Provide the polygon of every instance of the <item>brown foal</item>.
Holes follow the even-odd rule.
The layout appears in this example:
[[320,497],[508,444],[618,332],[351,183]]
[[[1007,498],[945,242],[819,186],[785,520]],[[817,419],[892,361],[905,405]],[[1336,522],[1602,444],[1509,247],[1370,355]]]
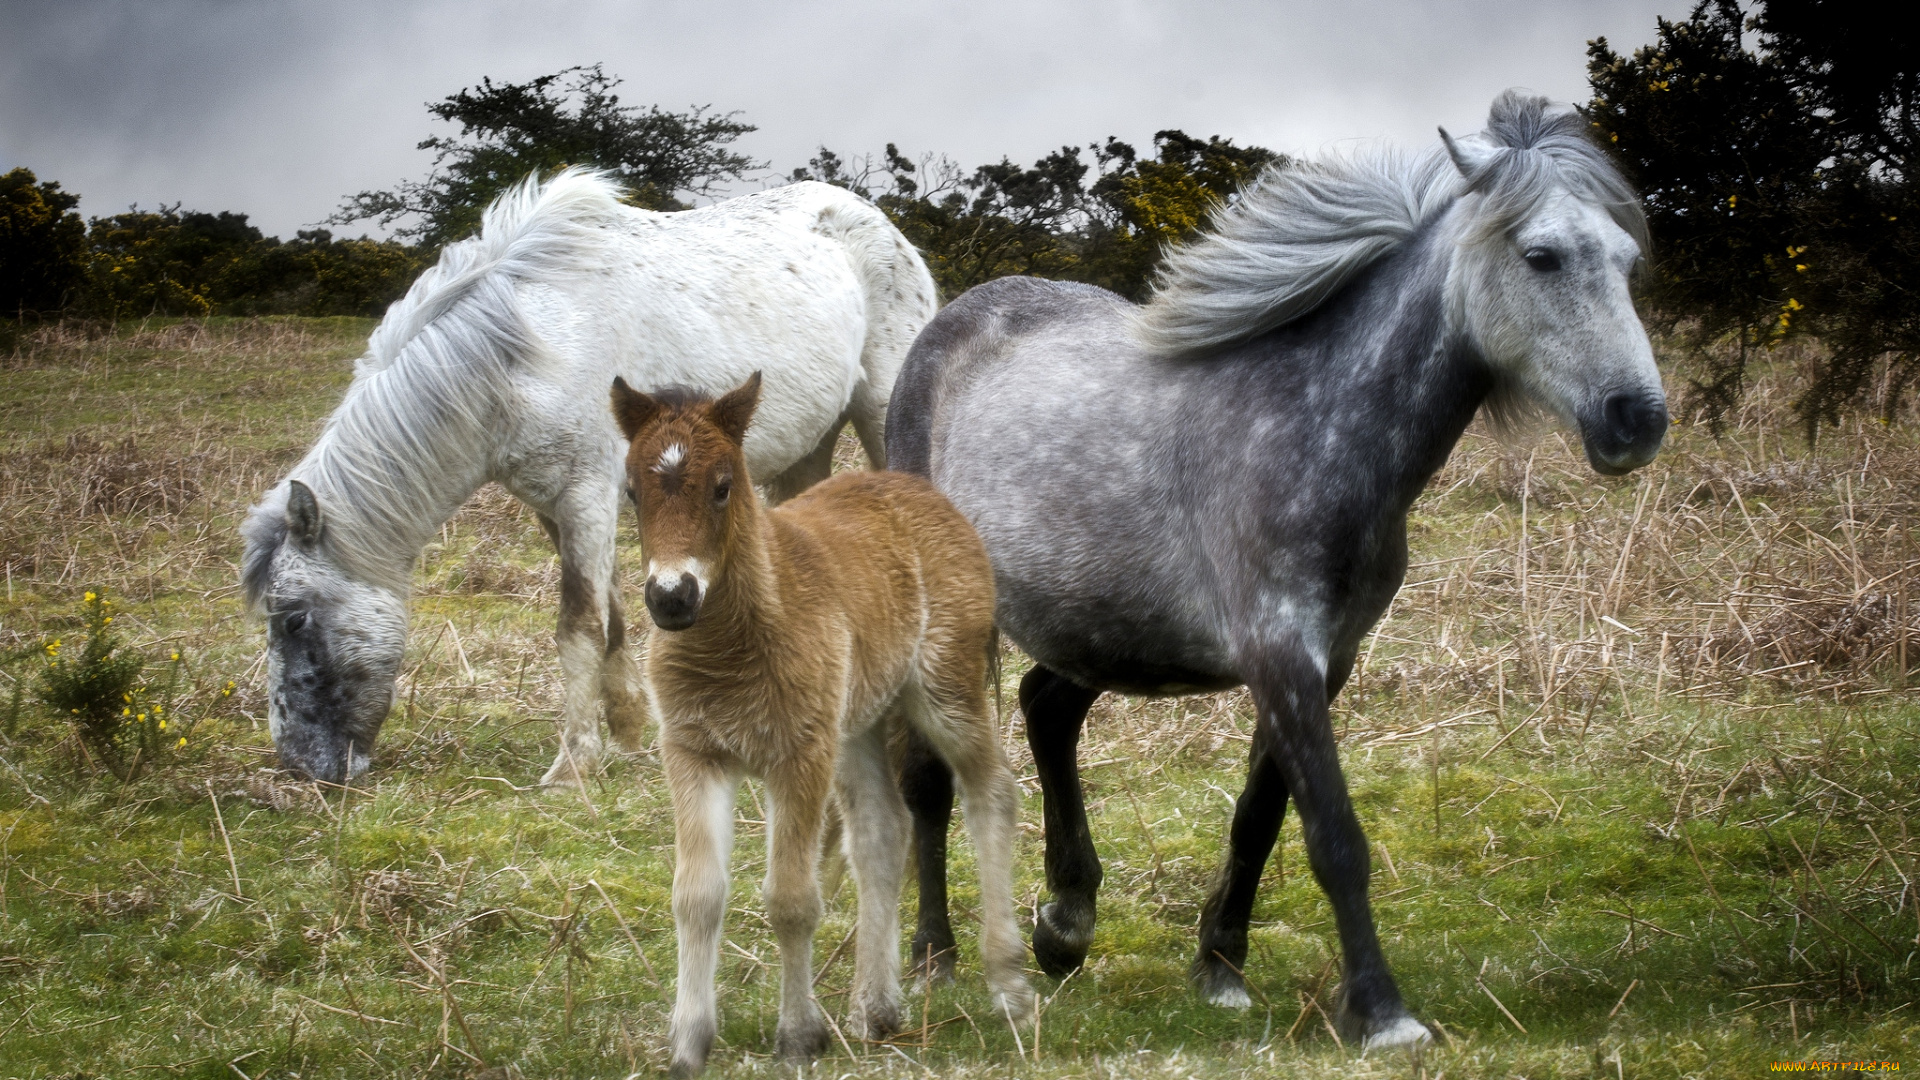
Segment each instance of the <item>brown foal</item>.
[[852,472],[825,481],[775,510],[762,507],[747,473],[741,444],[759,398],[757,375],[715,401],[670,391],[650,396],[613,381],[612,408],[630,446],[626,472],[648,568],[644,599],[652,617],[645,681],[661,730],[662,761],[675,806],[676,846],[673,905],[679,952],[677,995],[669,1032],[673,1072],[689,1076],[703,1067],[716,1033],[715,986],[737,787],[744,775],[763,777],[770,804],[765,902],[781,953],[782,993],[776,1043],[786,1058],[810,1058],[825,1049],[829,1029],[812,993],[812,940],[822,907],[817,876],[824,817],[833,798],[844,820],[843,846],[858,893],[857,940],[849,1025],[859,1038],[882,1038],[900,1026],[898,909],[910,824],[888,752],[889,737],[904,724],[928,739],[957,774],[980,874],[983,961],[998,1009],[1015,1022],[1031,1017],[1034,999],[1023,970],[1025,952],[1013,918],[1011,865],[1018,792],[988,710],[987,689],[994,607],[992,572],[983,545],[966,520],[925,479],[896,473]]

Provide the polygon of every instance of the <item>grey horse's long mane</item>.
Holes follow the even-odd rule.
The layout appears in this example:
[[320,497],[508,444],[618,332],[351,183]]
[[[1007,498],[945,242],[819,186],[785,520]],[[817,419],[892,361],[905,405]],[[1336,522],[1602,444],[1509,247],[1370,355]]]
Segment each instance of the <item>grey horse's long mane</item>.
[[[345,573],[404,592],[419,539],[439,523],[432,518],[474,461],[486,461],[490,415],[500,381],[519,364],[538,361],[544,350],[521,313],[514,284],[591,273],[603,265],[608,225],[622,213],[619,187],[592,170],[568,169],[543,183],[532,175],[486,209],[478,236],[452,244],[388,311],[355,367],[355,380],[313,447],[288,476],[312,488],[324,512],[323,545]],[[273,556],[286,534],[287,484],[281,483],[252,511],[244,525],[243,589],[248,607],[258,608],[270,583]]]
[[1134,317],[1134,332],[1149,349],[1166,356],[1197,355],[1281,327],[1315,310],[1363,270],[1391,252],[1466,194],[1480,195],[1467,239],[1484,240],[1511,230],[1557,189],[1602,206],[1646,249],[1646,224],[1635,193],[1588,135],[1586,121],[1577,112],[1553,107],[1547,99],[1507,90],[1493,103],[1486,131],[1476,138],[1486,150],[1466,176],[1440,147],[1415,156],[1378,146],[1306,163],[1270,167],[1236,201],[1215,213],[1202,237],[1170,250],[1156,278],[1154,293]]

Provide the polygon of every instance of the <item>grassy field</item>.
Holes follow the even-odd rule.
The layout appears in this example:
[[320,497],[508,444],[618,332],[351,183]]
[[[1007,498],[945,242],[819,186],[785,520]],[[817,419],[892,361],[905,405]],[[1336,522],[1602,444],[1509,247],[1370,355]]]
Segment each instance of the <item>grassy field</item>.
[[[992,1018],[968,933],[970,866],[954,872],[963,952],[959,983],[915,997],[913,1030],[887,1044],[836,1043],[816,1076],[1081,1076],[1734,1077],[1766,1073],[1772,1061],[1883,1059],[1919,1067],[1920,713],[1902,670],[1920,643],[1908,595],[1920,451],[1912,426],[1847,428],[1809,453],[1782,420],[1794,365],[1786,356],[1723,441],[1681,426],[1657,464],[1623,481],[1596,478],[1559,435],[1503,444],[1473,432],[1414,513],[1414,570],[1335,711],[1350,781],[1374,850],[1374,910],[1408,1004],[1441,1035],[1424,1056],[1355,1054],[1325,1023],[1336,972],[1333,927],[1290,820],[1254,916],[1250,1011],[1208,1008],[1185,987],[1195,925],[1242,772],[1251,717],[1244,692],[1175,701],[1102,700],[1081,753],[1107,881],[1090,965],[1063,984],[1035,976],[1045,1004],[1039,1028],[1015,1034]],[[296,460],[336,401],[370,323],[273,319],[41,332],[0,367],[0,553],[7,589],[0,619],[0,858],[0,1077],[621,1077],[660,1069],[674,955],[668,900],[672,825],[655,758],[617,760],[583,796],[531,790],[554,751],[556,563],[531,517],[497,489],[482,490],[424,555],[399,701],[364,787],[325,795],[275,774],[264,719],[260,629],[240,614],[234,570],[243,508]],[[185,660],[168,747],[127,784],[102,770],[33,694],[49,641],[74,642],[83,592],[109,595],[131,649]],[[774,951],[757,903],[762,814],[755,795],[743,797],[714,1075],[773,1075]],[[818,943],[820,999],[837,1016],[849,976],[850,887],[833,898]],[[1039,798],[1027,780],[1018,900],[1029,910],[1041,889]],[[1007,743],[1023,776],[1031,765],[1009,706]],[[1008,654],[1008,692],[1026,660]]]

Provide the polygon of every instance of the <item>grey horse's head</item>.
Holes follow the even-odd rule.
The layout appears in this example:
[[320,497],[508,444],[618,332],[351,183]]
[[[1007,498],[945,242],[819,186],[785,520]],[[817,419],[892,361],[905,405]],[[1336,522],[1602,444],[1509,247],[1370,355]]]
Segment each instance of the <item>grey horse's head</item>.
[[1620,475],[1646,464],[1657,454],[1669,423],[1665,395],[1648,338],[1634,307],[1629,286],[1646,248],[1646,226],[1636,196],[1587,135],[1587,123],[1575,112],[1550,108],[1546,100],[1510,92],[1495,101],[1485,134],[1457,141],[1440,132],[1453,162],[1466,181],[1461,259],[1454,264],[1453,293],[1470,336],[1518,395],[1537,403],[1579,430],[1590,465],[1601,474]]
[[266,619],[268,638],[267,674],[270,730],[283,767],[327,783],[343,783],[367,770],[372,748],[390,708],[405,641],[407,622],[405,597],[394,590],[360,580],[344,571],[329,547],[323,510],[310,487],[295,479],[254,510],[243,529],[246,545],[242,583],[249,608]]

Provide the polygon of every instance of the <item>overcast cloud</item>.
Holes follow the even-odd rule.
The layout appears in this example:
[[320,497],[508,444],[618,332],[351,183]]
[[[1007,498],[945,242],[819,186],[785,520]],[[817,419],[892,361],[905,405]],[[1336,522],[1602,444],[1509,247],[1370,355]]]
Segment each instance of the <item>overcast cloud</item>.
[[911,156],[940,151],[970,167],[1006,155],[1023,164],[1060,145],[1118,136],[1145,148],[1159,128],[1222,135],[1298,155],[1366,136],[1425,143],[1438,125],[1477,131],[1494,94],[1515,85],[1573,102],[1586,99],[1584,43],[1603,34],[1620,50],[1649,42],[1658,16],[1681,17],[1690,4],[1668,0],[1516,0],[1319,2],[974,0],[965,3],[576,0],[567,4],[496,0],[344,0],[274,3],[239,0],[0,0],[0,171],[23,165],[81,195],[88,216],[181,201],[187,209],[245,211],[265,232],[286,236],[329,215],[347,194],[425,175],[430,156],[413,148],[423,137],[451,130],[428,117],[423,105],[487,77],[517,81],[596,60],[624,80],[623,101],[675,109],[709,103],[760,127],[739,146],[784,175],[825,144],[843,155],[876,152],[890,140]]

